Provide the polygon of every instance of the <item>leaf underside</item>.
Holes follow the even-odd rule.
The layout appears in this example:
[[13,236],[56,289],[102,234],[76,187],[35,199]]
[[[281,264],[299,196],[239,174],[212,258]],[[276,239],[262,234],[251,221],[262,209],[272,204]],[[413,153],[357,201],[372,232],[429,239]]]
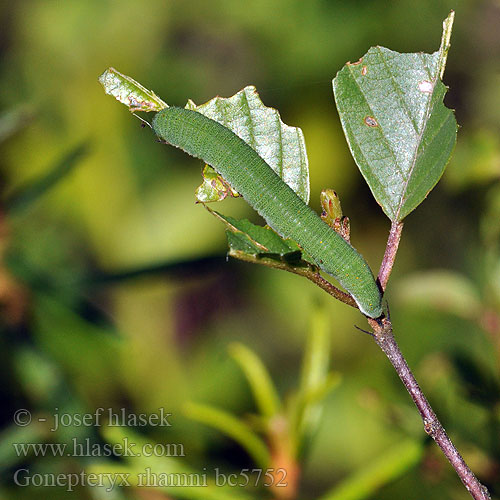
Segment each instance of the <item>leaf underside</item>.
[[128,107],[131,112],[139,111],[148,112],[157,112],[169,106],[152,91],[145,88],[141,84],[130,77],[119,72],[115,69],[110,67],[99,77],[99,81],[107,94],[111,95],[120,102]]
[[433,54],[415,53],[401,54],[382,47],[373,47],[356,63],[347,63],[333,81],[334,94],[342,125],[353,156],[372,193],[388,217],[393,221],[400,221],[421,203],[440,178],[450,157],[456,141],[457,126],[453,111],[444,106],[443,99],[447,89],[439,78],[440,51]]
[[[197,105],[189,100],[185,108],[196,111],[214,120],[230,129],[253,148],[269,165],[296,193],[307,205],[309,198],[309,170],[304,137],[300,128],[288,126],[283,123],[277,110],[264,106],[254,86],[248,86],[229,98],[216,97],[203,105]],[[215,200],[221,199],[216,192],[212,196],[205,193],[204,196]],[[205,198],[198,201],[207,201]]]
[[226,234],[228,241],[229,251],[229,255],[236,258],[240,258],[246,256],[251,256],[258,260],[261,259],[267,259],[281,263],[291,268],[295,267],[317,269],[313,263],[309,262],[297,243],[289,239],[284,239],[267,226],[263,227],[252,223],[246,219],[238,220],[228,216],[219,213],[206,207],[209,211],[226,225]]

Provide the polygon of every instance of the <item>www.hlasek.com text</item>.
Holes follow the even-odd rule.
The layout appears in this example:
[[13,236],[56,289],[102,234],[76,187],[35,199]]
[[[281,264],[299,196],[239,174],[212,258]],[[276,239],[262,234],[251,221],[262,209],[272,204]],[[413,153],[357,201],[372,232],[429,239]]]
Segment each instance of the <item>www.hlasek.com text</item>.
[[59,457],[63,456],[80,457],[186,457],[183,443],[143,443],[137,446],[137,443],[131,442],[129,438],[125,437],[119,442],[113,444],[105,443],[104,444],[92,442],[91,438],[86,438],[81,441],[73,437],[69,443],[14,443],[13,445],[15,452],[18,457],[38,456],[50,456]]

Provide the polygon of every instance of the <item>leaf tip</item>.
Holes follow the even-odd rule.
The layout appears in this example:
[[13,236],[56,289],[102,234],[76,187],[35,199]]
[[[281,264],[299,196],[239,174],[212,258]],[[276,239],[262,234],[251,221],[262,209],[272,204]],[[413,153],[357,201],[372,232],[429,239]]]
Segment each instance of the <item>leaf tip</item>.
[[455,14],[455,10],[451,10],[449,15],[443,22],[443,29],[440,48],[439,51],[439,59],[438,66],[440,79],[442,80],[445,69],[448,52],[452,43],[450,43]]

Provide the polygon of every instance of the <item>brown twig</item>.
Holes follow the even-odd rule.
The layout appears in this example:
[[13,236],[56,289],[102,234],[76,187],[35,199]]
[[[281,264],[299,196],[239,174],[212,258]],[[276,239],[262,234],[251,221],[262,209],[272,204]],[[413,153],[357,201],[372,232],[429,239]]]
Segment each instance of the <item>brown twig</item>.
[[[434,439],[457,473],[466,488],[475,500],[487,500],[491,498],[487,489],[480,483],[466,463],[450,439],[419,386],[404,357],[394,337],[390,317],[386,317],[381,320],[367,319],[373,330],[373,335],[377,344],[388,358],[413,400],[422,418],[425,432]],[[392,222],[383,259],[379,271],[377,281],[383,294],[384,293],[394,264],[403,228],[403,222]]]
[[[491,500],[488,489],[480,483],[466,463],[450,439],[419,386],[397,344],[393,334],[391,321],[388,316],[378,320],[367,318],[373,330],[373,336],[377,344],[388,358],[411,396],[422,418],[425,432],[434,439],[457,473],[464,485],[475,500]],[[357,306],[352,296],[340,290],[322,277],[312,266],[291,266],[287,263],[274,260],[259,258],[241,252],[232,252],[231,256],[245,261],[285,270],[306,277],[335,298],[353,307]],[[385,290],[394,264],[402,232],[403,222],[393,222],[390,231],[384,256],[377,280],[383,294]]]
[[377,281],[383,294],[384,293],[393,267],[400,241],[403,227],[403,222],[392,221],[385,252],[378,275]]
[[404,357],[401,352],[393,334],[391,322],[387,317],[378,322],[374,320],[368,320],[374,331],[375,341],[385,354],[393,366],[412,398],[422,418],[425,432],[434,439],[457,473],[464,485],[475,500],[490,500],[490,496],[486,487],[482,485],[468,466],[450,439],[419,386]]

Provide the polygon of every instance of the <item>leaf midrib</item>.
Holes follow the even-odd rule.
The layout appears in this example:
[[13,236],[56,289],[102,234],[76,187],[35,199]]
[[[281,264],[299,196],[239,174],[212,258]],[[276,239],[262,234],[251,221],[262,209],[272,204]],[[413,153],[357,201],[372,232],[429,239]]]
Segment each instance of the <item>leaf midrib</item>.
[[[404,181],[405,176],[398,163],[395,156],[393,149],[391,148],[384,129],[380,126],[380,131],[386,145],[387,149],[390,153],[393,158],[393,163]],[[371,115],[375,116],[375,113],[372,108],[370,102],[365,93],[356,79],[354,75],[353,71],[350,66],[346,66],[352,79],[356,85],[364,99],[365,102],[370,111]],[[383,190],[386,194],[390,205],[390,201],[392,198],[390,193],[382,182],[380,184]],[[353,134],[353,137],[360,147],[360,150],[365,158],[366,160],[366,157],[363,151],[362,145],[357,141],[356,134]],[[367,164],[371,163],[367,159]]]
[[[417,140],[415,146],[415,151],[412,160],[411,166],[408,172],[408,178],[403,183],[403,188],[400,200],[395,215],[395,219],[399,222],[399,215],[404,204],[408,186],[411,181],[412,175],[419,157],[419,149],[428,126],[430,114],[437,86],[437,75],[430,75],[427,67],[423,62],[423,66],[426,70],[433,84],[433,92],[429,96],[426,107],[423,121],[424,125],[420,134],[417,133]],[[442,123],[437,131],[441,130]]]
[[[422,67],[425,71],[433,84],[433,91],[429,96],[425,108],[423,122],[423,126],[420,132],[410,114],[405,101],[402,98],[398,85],[387,63],[386,58],[380,47],[376,47],[380,58],[389,76],[389,80],[398,98],[401,108],[414,129],[416,136],[410,167],[406,174],[402,169],[396,158],[394,151],[390,144],[386,134],[385,128],[380,127],[380,131],[387,148],[393,159],[393,165],[401,177],[402,181],[402,188],[400,192],[397,196],[398,202],[395,210],[390,210],[394,215],[394,220],[399,220],[399,216],[406,200],[406,196],[413,172],[420,157],[419,152],[421,144],[426,132],[431,111],[433,107],[432,103],[435,95],[437,83],[437,75],[431,75],[429,68],[425,60],[421,60]],[[375,116],[369,100],[355,76],[352,68],[348,66],[350,75],[362,96],[371,114]],[[389,203],[392,198],[384,184],[380,183],[387,196]],[[442,122],[438,130],[442,127]]]

